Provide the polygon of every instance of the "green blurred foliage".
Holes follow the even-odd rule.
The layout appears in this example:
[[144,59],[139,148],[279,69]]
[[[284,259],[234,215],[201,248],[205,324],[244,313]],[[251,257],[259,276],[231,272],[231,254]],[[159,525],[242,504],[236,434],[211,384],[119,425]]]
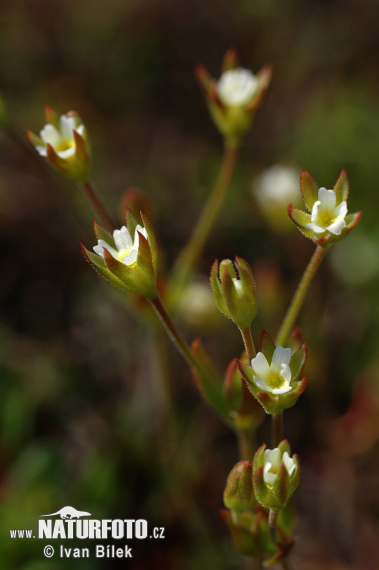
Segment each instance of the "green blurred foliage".
[[[137,543],[130,569],[237,569],[243,566],[218,515],[227,474],[238,459],[235,438],[199,398],[186,367],[160,333],[137,317],[139,312],[92,272],[81,256],[78,242],[93,246],[92,213],[75,187],[48,168],[26,144],[24,128],[38,132],[44,124],[43,106],[49,104],[62,114],[74,108],[84,117],[93,145],[93,181],[109,206],[116,212],[122,192],[131,185],[143,188],[158,212],[154,224],[162,252],[162,264],[168,268],[188,237],[218,172],[222,146],[194,77],[194,66],[201,61],[217,77],[226,48],[236,46],[243,65],[257,72],[267,61],[275,66],[272,85],[244,145],[227,201],[201,260],[200,273],[207,275],[214,260],[240,255],[252,265],[257,284],[259,312],[252,329],[257,343],[263,327],[274,336],[297,282],[311,254],[313,246],[289,225],[286,232],[263,218],[253,196],[253,181],[272,164],[287,164],[308,170],[320,185],[331,189],[343,167],[347,167],[351,185],[349,211],[364,210],[362,222],[346,241],[333,246],[312,287],[299,320],[310,353],[306,369],[309,386],[297,405],[286,413],[285,432],[302,461],[302,478],[298,492],[299,518],[294,564],[300,567],[374,568],[379,559],[376,537],[379,530],[378,375],[379,309],[378,286],[378,161],[379,19],[377,2],[274,0],[199,1],[51,0],[4,0],[0,7],[0,78],[2,131],[0,135],[0,235],[2,243],[0,358],[0,465],[1,483],[0,566],[9,570],[65,569],[72,561],[44,560],[40,541],[9,539],[9,529],[36,528],[38,516],[71,504],[100,518],[146,518],[152,526],[166,526],[166,540]],[[177,318],[188,341],[200,334],[221,372],[243,350],[237,329],[219,314],[188,323],[186,306]],[[113,568],[126,563],[91,559],[74,561],[77,568]],[[351,392],[356,385],[370,386],[372,396],[358,405]],[[176,415],[168,410],[165,377],[174,393]],[[258,433],[258,444],[269,439],[268,422]],[[371,441],[369,450],[360,441]]]

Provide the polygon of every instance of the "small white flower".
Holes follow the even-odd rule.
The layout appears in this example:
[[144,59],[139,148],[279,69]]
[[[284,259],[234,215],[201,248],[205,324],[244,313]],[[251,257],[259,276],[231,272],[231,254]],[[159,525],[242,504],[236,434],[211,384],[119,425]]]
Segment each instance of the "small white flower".
[[139,232],[147,238],[147,233],[145,228],[143,228],[139,225],[137,225],[135,230],[134,239],[134,243],[129,231],[126,226],[122,226],[122,229],[113,231],[113,236],[117,250],[115,249],[102,239],[98,240],[98,245],[94,246],[93,248],[95,252],[102,257],[104,257],[104,249],[108,250],[114,258],[126,265],[130,266],[134,265],[137,261],[139,242]]
[[251,71],[243,68],[237,68],[226,71],[222,74],[217,84],[217,91],[219,99],[226,105],[235,106],[240,106],[245,105],[250,102],[258,86],[258,81]]
[[346,201],[343,201],[336,207],[336,195],[334,191],[322,187],[319,190],[318,195],[318,199],[314,204],[312,208],[311,219],[311,223],[307,223],[306,227],[318,234],[327,231],[335,235],[340,235],[342,231],[346,226],[345,218],[347,213],[347,205]]
[[47,156],[47,151],[46,144],[50,144],[56,152],[58,156],[64,159],[67,159],[75,155],[76,147],[73,131],[77,131],[82,137],[84,133],[84,125],[82,124],[78,125],[78,117],[67,115],[61,115],[59,119],[59,127],[58,129],[50,123],[46,124],[40,132],[40,137],[45,144],[46,145],[36,145],[36,149],[41,156]]
[[266,449],[264,452],[264,458],[263,479],[268,485],[273,486],[280,468],[280,467],[283,462],[290,478],[296,468],[296,464],[286,450],[281,456],[281,452],[279,448],[272,449],[274,450]]
[[275,205],[286,205],[290,202],[297,201],[299,195],[298,188],[300,173],[293,167],[276,164],[265,170],[254,183],[254,192],[261,206],[267,210],[271,210],[274,202]]
[[270,366],[266,357],[262,352],[258,352],[255,358],[252,359],[251,364],[255,374],[254,373],[253,379],[257,386],[268,392],[275,394],[284,394],[292,389],[290,384],[291,380],[291,371],[289,365],[292,353],[290,348],[284,348],[280,345],[275,348]]

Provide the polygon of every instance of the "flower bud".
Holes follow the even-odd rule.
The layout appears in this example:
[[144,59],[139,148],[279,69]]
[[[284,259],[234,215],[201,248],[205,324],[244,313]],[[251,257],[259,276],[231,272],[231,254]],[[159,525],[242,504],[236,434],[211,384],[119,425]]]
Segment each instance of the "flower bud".
[[228,476],[223,498],[225,506],[229,509],[235,512],[240,513],[250,510],[255,503],[255,498],[253,484],[253,479],[252,462],[248,461],[240,461],[232,469]]
[[333,189],[319,188],[313,178],[304,170],[301,176],[301,190],[306,207],[310,213],[295,209],[291,204],[288,208],[288,214],[292,222],[296,225],[303,235],[313,240],[313,242],[324,248],[328,247],[331,243],[344,239],[353,228],[357,225],[361,218],[362,212],[347,215],[347,200],[349,192],[349,182],[346,170],[343,169]]
[[266,448],[265,444],[260,447],[255,455],[253,463],[253,478],[255,494],[257,499],[265,508],[277,511],[283,509],[294,492],[299,482],[300,474],[299,460],[297,455],[290,456],[291,450],[287,440],[283,440],[278,447],[272,450]]
[[86,129],[78,113],[74,111],[68,113],[60,116],[51,108],[47,106],[45,108],[46,124],[40,132],[39,137],[30,131],[27,131],[28,140],[41,156],[45,157],[52,166],[68,177],[78,182],[87,182],[90,168],[90,151]]
[[281,411],[294,405],[306,386],[307,380],[304,376],[300,382],[299,378],[304,367],[306,359],[306,344],[302,345],[300,349],[293,354],[290,348],[276,347],[268,333],[262,332],[260,350],[251,361],[251,366],[239,361],[238,365],[250,391],[260,403],[268,414],[280,413]]
[[241,553],[247,556],[254,556],[268,554],[272,555],[278,550],[272,542],[269,535],[268,524],[268,519],[267,512],[259,505],[255,505],[254,511],[239,513],[232,511],[221,510],[220,513],[231,534],[235,548]]
[[226,317],[231,319],[241,330],[245,330],[256,316],[257,306],[254,279],[250,268],[246,261],[236,256],[234,264],[231,260],[224,260],[219,264],[217,259],[212,267],[210,278],[211,288],[214,300],[218,308]]
[[144,227],[140,226],[131,211],[127,207],[126,214],[127,226],[113,232],[113,236],[102,228],[95,222],[94,226],[98,244],[94,248],[95,254],[90,252],[82,245],[82,250],[87,262],[110,282],[121,289],[143,296],[150,300],[154,299],[157,295],[156,279],[157,275],[157,248],[154,233],[145,216],[141,213]]
[[222,75],[218,81],[211,77],[203,66],[199,65],[196,70],[197,78],[204,91],[210,112],[217,127],[229,145],[238,146],[251,125],[255,112],[262,100],[271,78],[271,66],[267,65],[255,76],[250,70],[239,67],[238,61],[235,50],[228,50],[224,58]]

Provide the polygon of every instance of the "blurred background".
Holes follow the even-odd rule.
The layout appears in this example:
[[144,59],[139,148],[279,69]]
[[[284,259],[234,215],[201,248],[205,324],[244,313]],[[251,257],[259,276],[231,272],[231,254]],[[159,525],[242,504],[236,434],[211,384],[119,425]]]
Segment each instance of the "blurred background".
[[[364,210],[362,222],[346,240],[333,246],[313,283],[298,322],[310,353],[305,371],[310,383],[296,406],[285,413],[285,435],[301,458],[302,476],[297,492],[298,520],[294,533],[298,540],[292,557],[294,568],[379,569],[379,380],[379,288],[378,162],[379,152],[379,11],[378,1],[222,0],[138,0],[2,0],[0,7],[0,81],[2,130],[0,134],[0,233],[2,244],[0,352],[0,557],[2,568],[27,570],[66,569],[72,561],[43,558],[41,541],[9,539],[9,529],[37,528],[37,517],[68,505],[90,512],[94,518],[145,518],[151,525],[166,527],[165,540],[133,541],[133,560],[75,560],[77,569],[241,569],[246,562],[235,550],[219,514],[226,477],[238,458],[235,436],[201,400],[186,366],[163,336],[140,315],[140,310],[92,271],[81,255],[79,243],[93,247],[92,211],[76,187],[46,165],[26,143],[25,128],[38,133],[45,123],[43,109],[48,104],[62,114],[74,109],[81,114],[90,134],[93,153],[92,179],[110,209],[122,219],[122,204],[137,199],[129,187],[140,188],[160,243],[162,267],[168,269],[187,240],[219,171],[223,142],[211,121],[193,70],[201,61],[216,78],[220,75],[222,58],[229,46],[236,46],[243,66],[257,72],[268,61],[275,67],[272,83],[243,147],[228,198],[206,247],[197,278],[185,294],[176,321],[189,342],[198,336],[223,374],[231,358],[239,357],[243,347],[236,327],[219,314],[210,297],[207,275],[214,260],[240,255],[251,264],[256,279],[259,309],[252,331],[257,344],[263,327],[274,337],[314,246],[286,220],[287,203],[299,201],[299,174],[306,168],[320,185],[331,189],[345,166],[352,184],[348,211]],[[257,433],[258,444],[269,441],[270,426],[267,418]]]

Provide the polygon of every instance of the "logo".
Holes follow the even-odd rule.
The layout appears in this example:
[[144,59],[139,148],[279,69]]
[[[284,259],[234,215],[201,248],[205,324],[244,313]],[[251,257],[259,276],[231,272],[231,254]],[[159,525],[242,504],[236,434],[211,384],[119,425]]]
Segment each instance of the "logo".
[[[66,547],[62,544],[53,546],[49,544],[43,548],[43,553],[46,558],[52,558],[56,553],[61,558],[90,558],[92,551],[96,558],[132,558],[132,548],[122,541],[137,539],[164,539],[165,528],[161,527],[149,528],[148,522],[144,519],[93,519],[90,512],[78,510],[71,506],[66,506],[55,512],[41,515],[38,520],[38,539],[57,541],[69,539],[109,540],[119,541],[115,544],[95,544],[93,549],[87,547],[81,548]],[[10,530],[11,539],[37,538],[32,530]]]
[[91,516],[91,513],[90,513],[83,511],[79,511],[74,508],[70,506],[67,506],[54,513],[45,515],[40,515],[40,519],[42,517],[51,517],[56,515],[60,515],[61,519],[76,519],[80,518],[84,516]]

